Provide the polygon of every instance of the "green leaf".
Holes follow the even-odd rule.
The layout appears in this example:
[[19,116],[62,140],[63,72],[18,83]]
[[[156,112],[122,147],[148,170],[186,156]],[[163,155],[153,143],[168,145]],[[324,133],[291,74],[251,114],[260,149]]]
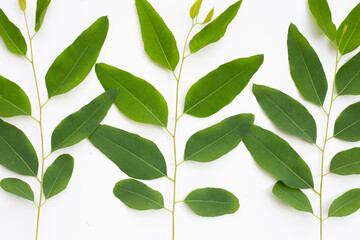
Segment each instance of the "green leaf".
[[335,40],[336,36],[336,27],[332,20],[331,12],[328,4],[327,0],[308,0],[310,10],[312,14],[315,18],[319,27],[328,37],[331,41]]
[[304,139],[315,144],[317,135],[316,123],[314,119],[307,109],[297,101],[291,97],[275,89],[265,86],[253,84],[253,92],[258,102],[264,111],[267,115],[274,123],[276,125],[284,131]]
[[349,14],[342,23],[339,28],[337,32],[336,41],[338,45],[341,54],[343,55],[352,51],[359,47],[360,43],[360,2]]
[[198,16],[201,6],[202,2],[202,0],[196,0],[196,1],[192,6],[190,10],[189,14],[191,18],[192,19],[193,19]]
[[155,179],[167,176],[166,163],[162,154],[156,145],[151,141],[131,133],[105,125],[101,125],[89,138],[96,148],[97,148],[119,167],[122,171],[130,177],[140,179],[148,180]]
[[117,88],[119,90],[117,99],[115,100],[115,104],[119,110],[132,120],[143,123],[147,123],[166,127],[168,120],[168,109],[167,104],[163,96],[150,84],[144,80],[133,75],[127,72],[105,64],[96,64],[95,68],[97,76],[105,90]]
[[212,20],[214,13],[214,9],[213,7],[206,17],[202,24],[206,24],[210,22]]
[[179,61],[179,54],[174,36],[161,17],[155,10],[148,1],[144,0],[135,0],[138,15],[141,28],[142,37],[144,44],[144,48],[149,57],[155,62],[172,71],[174,71]]
[[26,0],[19,0],[19,6],[21,9],[22,10],[26,10]]
[[74,166],[74,161],[73,157],[67,154],[63,154],[57,158],[51,166],[49,166],[44,175],[43,184],[43,189],[46,200],[58,194],[64,190],[67,186],[71,178]]
[[130,208],[138,210],[147,210],[154,209],[156,210],[164,208],[164,202],[163,197],[161,193],[136,180],[132,179],[127,179],[118,182],[115,186],[113,190],[114,195]]
[[307,164],[287,142],[275,134],[258,126],[254,125],[250,130],[244,140],[245,145],[255,160],[264,170],[282,180],[288,187],[305,189],[314,187],[312,175],[310,170]]
[[251,78],[257,71],[263,63],[263,55],[256,55],[251,57],[237,59],[222,65],[202,78],[191,87],[186,96],[184,110],[184,114],[187,114],[198,117],[207,117],[217,112],[225,106],[232,102],[235,97],[243,90],[250,80]]
[[11,117],[15,116],[26,115],[31,116],[31,105],[28,97],[24,91],[15,83],[1,76],[0,77],[0,117]]
[[34,194],[30,186],[25,182],[21,180],[14,178],[4,178],[0,183],[1,188],[2,188],[7,192],[15,195],[28,200],[33,201],[34,201]]
[[51,0],[37,0],[36,17],[36,23],[35,30],[37,33],[40,29],[43,23],[46,13],[47,10],[51,2]]
[[82,82],[90,72],[97,59],[106,37],[109,25],[109,21],[107,17],[101,17],[78,37],[74,42],[59,55],[49,69],[45,77],[47,90],[50,98],[54,96],[66,93],[74,88]]
[[215,125],[200,131],[191,136],[189,140],[187,141],[184,156],[184,160],[191,160],[201,162],[209,162],[219,158],[227,153],[236,147],[246,135],[253,124],[254,120],[254,115],[250,114],[240,114],[228,118]]
[[229,7],[218,17],[212,22],[205,27],[198,33],[193,37],[189,44],[191,53],[197,52],[201,49],[210,44],[219,41],[223,37],[226,32],[228,26],[236,16],[242,2],[241,0],[234,4]]
[[287,187],[282,181],[278,181],[273,188],[272,193],[277,197],[297,210],[306,212],[313,213],[313,210],[310,202],[307,196],[300,190]]
[[51,141],[52,145],[52,152],[56,151],[56,150],[74,145],[78,143],[91,135],[105,117],[108,111],[115,100],[117,96],[117,89],[113,89],[107,91],[96,98],[78,111],[70,115],[63,120],[55,129],[52,135]]
[[16,26],[10,21],[1,8],[0,9],[0,36],[3,40],[8,50],[13,53],[21,55],[26,56],[27,49],[27,45],[25,40],[21,32],[17,26]]
[[331,217],[341,217],[350,215],[356,212],[360,207],[360,189],[354,189],[347,192],[335,200],[334,201],[330,206],[328,216]]
[[330,172],[335,173],[333,174],[343,175],[360,174],[360,148],[353,148],[348,150],[340,152],[339,153],[335,155],[331,162],[330,167]]
[[296,86],[304,98],[309,101],[314,103],[314,104],[322,106],[327,93],[328,85],[326,77],[322,65],[318,56],[314,50],[304,36],[302,35],[294,24],[291,24],[289,28],[287,44],[288,44],[288,53],[290,68],[291,75],[294,82]]
[[339,95],[360,95],[360,53],[359,53],[351,59],[345,64],[340,68],[336,75],[336,86],[338,94]]
[[344,110],[337,119],[335,123],[334,132],[334,137],[347,141],[352,142],[360,141],[360,102],[351,105]]
[[0,164],[12,171],[19,174],[27,176],[32,176],[36,177],[38,170],[38,159],[35,151],[32,145],[29,140],[23,132],[19,129],[12,125],[7,123],[0,119]]
[[238,198],[228,191],[223,189],[215,188],[204,188],[202,189],[198,189],[193,191],[186,197],[184,201],[191,209],[195,213],[200,216],[205,217],[212,217],[221,216],[227,214],[233,214],[238,210],[240,206]]

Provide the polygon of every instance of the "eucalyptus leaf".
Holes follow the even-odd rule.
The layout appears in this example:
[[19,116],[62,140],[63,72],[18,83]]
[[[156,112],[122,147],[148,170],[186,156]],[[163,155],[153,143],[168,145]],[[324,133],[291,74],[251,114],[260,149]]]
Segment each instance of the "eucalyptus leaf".
[[209,23],[212,19],[214,14],[214,9],[213,7],[207,15],[205,19],[202,23],[203,24]]
[[37,0],[36,17],[35,30],[37,33],[40,29],[43,23],[46,13],[47,10],[51,2],[51,0]]
[[336,75],[336,86],[338,94],[339,95],[360,95],[360,53],[359,53],[351,59],[345,64],[340,68]]
[[28,200],[33,201],[34,201],[34,194],[30,186],[25,182],[16,178],[6,178],[1,181],[0,182],[0,186],[7,192],[15,195]]
[[354,189],[347,192],[335,200],[334,201],[330,206],[328,216],[331,217],[342,217],[350,215],[356,212],[360,207],[360,189]]
[[360,141],[360,102],[351,105],[344,110],[337,119],[335,123],[334,132],[334,137],[347,141],[352,142]]
[[360,174],[360,149],[358,146],[357,148],[353,148],[345,151],[340,152],[334,156],[331,162],[330,167],[330,172],[335,173],[333,174],[343,175]]
[[196,1],[192,6],[190,10],[189,14],[191,18],[192,19],[193,19],[198,16],[201,6],[202,2],[202,0],[196,0]]
[[257,71],[263,63],[263,55],[257,55],[247,58],[240,58],[224,64],[219,67],[202,78],[191,87],[186,96],[185,100],[184,113],[197,117],[207,117],[217,112],[225,106],[232,102],[235,97],[244,89],[252,77]]
[[328,4],[327,0],[308,0],[309,6],[310,9],[312,14],[315,18],[319,27],[328,37],[331,41],[335,40],[336,36],[336,27],[332,20],[331,11]]
[[26,10],[26,0],[19,0],[19,6],[21,10]]

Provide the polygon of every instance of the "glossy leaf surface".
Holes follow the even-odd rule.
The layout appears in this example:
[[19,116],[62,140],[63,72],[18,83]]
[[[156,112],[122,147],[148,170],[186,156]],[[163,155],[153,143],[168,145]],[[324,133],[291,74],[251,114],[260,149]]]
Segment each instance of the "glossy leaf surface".
[[335,200],[334,201],[330,206],[328,216],[331,217],[341,217],[350,215],[356,212],[360,207],[360,189],[354,189],[347,192]]
[[334,132],[334,137],[347,141],[352,142],[360,141],[360,102],[351,105],[344,110],[337,119],[335,123]]
[[333,174],[343,175],[360,174],[360,148],[356,147],[358,148],[354,148],[344,151],[340,152],[334,156],[334,157],[331,162],[330,167],[330,172],[335,173]]
[[315,18],[319,27],[328,37],[332,42],[336,37],[336,27],[332,20],[331,12],[328,4],[327,0],[308,0],[309,6],[310,9],[312,14]]
[[43,23],[46,13],[47,10],[51,2],[51,0],[37,0],[36,17],[35,30],[36,32],[39,31]]
[[360,95],[360,53],[359,53],[351,59],[338,70],[336,77],[336,85],[337,91],[339,95]]
[[34,194],[30,186],[25,182],[21,180],[14,178],[6,178],[1,181],[0,182],[0,186],[7,192],[15,195],[28,200],[33,201],[34,201]]

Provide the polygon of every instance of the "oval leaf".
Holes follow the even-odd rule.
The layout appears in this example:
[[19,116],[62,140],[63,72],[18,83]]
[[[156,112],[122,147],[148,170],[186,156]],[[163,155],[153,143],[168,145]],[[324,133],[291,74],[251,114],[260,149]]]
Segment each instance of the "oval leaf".
[[335,173],[333,174],[343,175],[360,174],[360,148],[353,148],[348,150],[340,152],[339,153],[335,155],[331,162],[330,167],[330,172]]
[[336,75],[336,86],[338,94],[339,95],[360,95],[360,53],[359,53],[355,56],[340,68]]
[[96,129],[96,130],[89,138],[91,142],[123,171],[127,175],[134,178],[148,180],[155,179],[167,176],[167,173],[165,160],[162,154],[156,145],[151,141],[134,134],[108,126],[102,125]]
[[185,160],[191,160],[201,162],[209,162],[219,158],[227,153],[236,147],[246,135],[253,124],[254,120],[254,115],[250,114],[240,114],[228,118],[213,126],[198,132],[191,136],[186,145],[184,157]]
[[304,36],[302,35],[294,24],[291,24],[289,28],[287,44],[288,44],[288,53],[290,68],[291,75],[294,82],[296,86],[304,98],[309,101],[314,103],[314,104],[322,106],[327,93],[328,85],[326,77],[322,65],[318,56],[314,50]]
[[330,206],[328,216],[331,217],[341,217],[350,215],[356,212],[360,207],[360,189],[354,189],[347,192],[335,200],[334,201]]
[[136,180],[132,179],[127,179],[118,182],[115,186],[113,190],[114,195],[130,208],[138,210],[147,210],[154,209],[156,210],[164,208],[164,202],[163,197],[161,193]]
[[204,24],[208,23],[212,20],[214,13],[214,9],[213,7],[207,15],[205,19],[202,24]]
[[275,89],[269,87],[253,84],[253,92],[258,102],[264,111],[267,115],[274,123],[276,125],[284,131],[304,139],[312,143],[315,143],[317,134],[316,123],[314,119],[307,109],[297,101],[291,97]]
[[308,0],[309,6],[310,9],[312,14],[315,18],[319,27],[328,37],[331,41],[335,40],[336,36],[336,27],[334,23],[332,22],[332,18],[331,13],[327,0]]
[[97,76],[105,90],[117,88],[119,90],[117,99],[115,100],[115,104],[119,110],[132,120],[143,123],[147,123],[166,127],[168,120],[168,109],[167,104],[163,96],[150,84],[144,80],[129,73],[106,64],[97,64],[95,68]]
[[258,126],[254,125],[250,130],[244,140],[245,145],[257,163],[266,171],[282,180],[288,187],[305,189],[314,187],[312,175],[310,170],[307,164],[287,142],[275,134]]
[[46,13],[47,9],[51,2],[51,0],[37,0],[36,17],[36,23],[35,30],[36,32],[39,31],[43,23]]
[[263,63],[263,55],[258,55],[247,58],[240,58],[222,65],[202,78],[191,87],[186,96],[184,109],[184,113],[198,117],[207,117],[217,112],[225,106],[232,102],[235,97],[243,90],[250,80],[251,78],[257,71]]
[[51,141],[52,145],[52,152],[56,151],[56,150],[74,145],[78,143],[91,135],[105,117],[108,111],[115,100],[117,95],[117,89],[112,89],[114,90],[109,90],[99,96],[78,111],[70,115],[61,122],[55,129],[52,135]]
[[360,102],[351,105],[344,110],[337,119],[335,123],[334,132],[334,137],[347,141],[352,142],[360,141]]
[[189,14],[191,18],[192,19],[193,19],[198,16],[201,6],[202,2],[202,0],[196,0],[196,1],[192,6],[190,10]]
[[28,200],[33,201],[34,201],[34,194],[30,186],[25,182],[21,180],[14,178],[5,178],[0,182],[0,186],[7,192],[15,195]]
[[109,21],[107,17],[101,17],[78,37],[75,41],[58,56],[47,72],[45,79],[49,98],[58,95],[63,94],[71,90],[82,82],[90,72],[97,59],[106,37],[109,25]]
[[22,10],[26,10],[26,0],[19,0],[19,6],[21,9]]
[[149,57],[155,62],[159,64],[172,71],[174,71],[179,61],[179,53],[177,48],[176,41],[172,33],[158,13],[155,10],[148,1],[144,0],[137,0],[135,1],[140,24],[141,28],[142,37],[144,44],[144,48]]
[[205,217],[212,217],[221,216],[227,214],[233,214],[238,210],[240,206],[238,198],[230,192],[223,189],[215,188],[204,188],[202,189],[198,189],[193,191],[186,197],[184,201],[191,209],[195,213],[200,216]]

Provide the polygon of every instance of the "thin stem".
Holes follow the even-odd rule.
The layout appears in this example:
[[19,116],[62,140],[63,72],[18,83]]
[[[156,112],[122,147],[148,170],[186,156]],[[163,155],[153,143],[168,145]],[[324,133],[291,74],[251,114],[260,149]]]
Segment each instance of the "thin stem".
[[165,207],[164,208],[164,209],[171,213],[173,213],[171,210]]
[[314,144],[316,147],[317,148],[321,151],[323,150],[321,147],[316,144]]

